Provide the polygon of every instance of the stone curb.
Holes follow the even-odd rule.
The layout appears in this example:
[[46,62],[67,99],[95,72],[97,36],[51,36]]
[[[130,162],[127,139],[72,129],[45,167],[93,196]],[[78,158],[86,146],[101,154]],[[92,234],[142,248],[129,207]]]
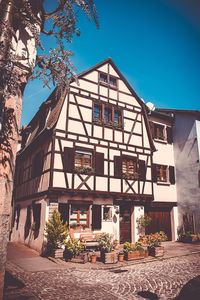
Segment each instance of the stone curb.
[[[96,267],[94,266],[90,263],[90,265],[75,263],[73,264],[81,265],[81,268],[77,266],[71,266],[73,265],[68,266],[68,269],[75,270],[113,270],[131,266],[136,265],[142,264],[149,263],[153,262],[166,260],[174,258],[188,256],[200,253],[200,251],[196,251],[187,254],[177,255],[167,257],[151,258],[144,259],[136,261],[130,261],[125,264],[124,263],[116,265],[117,264],[109,265],[110,266],[105,265]],[[63,266],[67,266],[68,262],[62,261],[62,264],[59,260],[59,262],[52,258],[48,257],[47,258],[63,268]]]

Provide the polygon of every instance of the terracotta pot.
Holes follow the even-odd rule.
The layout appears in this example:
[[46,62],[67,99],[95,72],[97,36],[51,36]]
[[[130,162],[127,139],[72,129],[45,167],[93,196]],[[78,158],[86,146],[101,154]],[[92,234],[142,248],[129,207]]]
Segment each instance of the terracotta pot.
[[119,254],[118,256],[118,260],[119,262],[123,262],[124,260],[124,254]]
[[95,255],[91,255],[91,263],[96,263],[97,256]]

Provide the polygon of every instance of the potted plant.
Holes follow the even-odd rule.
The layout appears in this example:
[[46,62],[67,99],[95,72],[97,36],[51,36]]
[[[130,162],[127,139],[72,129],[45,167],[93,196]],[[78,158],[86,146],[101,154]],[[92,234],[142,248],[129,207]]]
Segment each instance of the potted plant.
[[45,230],[45,234],[47,238],[47,250],[50,255],[56,258],[61,258],[63,257],[64,247],[64,242],[68,236],[69,232],[67,226],[62,222],[60,214],[58,210],[54,210],[51,218],[46,224]]
[[123,262],[124,260],[124,252],[122,251],[120,251],[118,255],[118,260],[119,262]]
[[123,175],[123,179],[128,180],[138,180],[139,179],[139,175],[138,172],[134,171],[136,172],[131,173],[125,172],[127,173],[123,173],[122,177]]
[[108,233],[101,233],[96,236],[96,241],[97,239],[99,249],[101,254],[101,260],[105,263],[115,263],[118,261],[117,256],[117,254],[113,249],[112,235]]
[[143,247],[141,243],[139,242],[134,243],[136,244],[129,243],[131,242],[125,242],[124,245],[124,255],[126,260],[133,260],[143,258],[145,257],[145,252]]
[[150,224],[152,220],[151,217],[150,217],[147,215],[144,215],[140,216],[140,217],[136,219],[137,227],[139,234],[139,235],[143,235],[145,234],[145,230]]
[[96,263],[97,257],[96,253],[93,251],[92,250],[92,254],[90,256],[91,263]]
[[[73,258],[77,257],[82,253],[84,252],[85,248],[84,244],[79,240],[81,239],[71,238],[65,242],[65,250],[64,255],[67,260],[71,260]],[[86,259],[83,257],[82,257],[78,257],[82,260]]]
[[160,244],[168,239],[167,238],[166,234],[162,231],[147,235],[141,236],[139,240],[142,244],[143,245],[148,247],[148,251],[149,255],[156,257],[159,257],[164,255],[164,247]]

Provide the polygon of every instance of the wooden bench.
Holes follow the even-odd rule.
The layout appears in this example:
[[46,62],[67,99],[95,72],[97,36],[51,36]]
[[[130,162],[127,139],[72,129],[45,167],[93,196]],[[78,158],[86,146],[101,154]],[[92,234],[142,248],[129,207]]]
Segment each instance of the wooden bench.
[[83,244],[84,244],[86,248],[95,247],[99,246],[98,245],[98,241],[97,243],[96,236],[98,234],[95,234],[91,232],[82,232],[80,235],[80,239]]

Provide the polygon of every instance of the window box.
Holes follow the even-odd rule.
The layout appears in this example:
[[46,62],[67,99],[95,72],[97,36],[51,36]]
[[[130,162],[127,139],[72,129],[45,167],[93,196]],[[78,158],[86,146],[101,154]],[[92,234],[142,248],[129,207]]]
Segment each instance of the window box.
[[122,175],[123,179],[128,180],[138,180],[139,178],[139,174],[136,172],[132,174],[128,173],[125,173]]
[[74,171],[77,173],[82,174],[88,174],[86,175],[94,174],[94,169],[90,167],[75,167]]

